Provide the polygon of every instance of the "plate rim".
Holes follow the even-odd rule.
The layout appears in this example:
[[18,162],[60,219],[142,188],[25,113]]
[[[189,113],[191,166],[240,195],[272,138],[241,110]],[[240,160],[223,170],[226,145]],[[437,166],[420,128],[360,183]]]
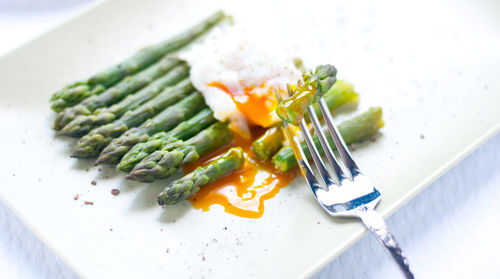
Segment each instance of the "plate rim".
[[[459,152],[449,159],[437,169],[426,177],[409,191],[390,204],[382,211],[380,211],[384,218],[388,218],[444,174],[464,159],[491,138],[500,133],[500,123],[498,123],[484,132]],[[0,201],[52,252],[68,267],[79,277],[85,278],[87,274],[79,268],[48,239],[42,232],[26,219],[24,215],[0,193]],[[0,55],[0,64],[10,56],[14,55],[26,47],[49,34],[58,30],[68,24],[84,16],[103,5],[107,3],[118,1],[119,0],[96,0],[80,11],[73,16],[68,18],[55,26],[31,38],[14,48],[7,51]],[[357,242],[368,232],[365,228],[360,226],[352,236],[344,240],[342,244],[328,253],[313,265],[299,274],[298,273],[296,278],[308,278],[314,275]]]

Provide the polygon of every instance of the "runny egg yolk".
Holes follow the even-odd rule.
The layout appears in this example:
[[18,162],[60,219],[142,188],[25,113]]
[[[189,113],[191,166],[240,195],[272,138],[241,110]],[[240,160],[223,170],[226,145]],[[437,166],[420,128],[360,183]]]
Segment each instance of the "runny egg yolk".
[[258,161],[253,155],[251,148],[251,143],[265,131],[259,127],[252,128],[252,139],[245,139],[237,136],[228,147],[208,155],[197,162],[183,167],[185,173],[192,171],[199,165],[203,165],[224,152],[229,148],[238,146],[242,148],[245,154],[245,162],[243,168],[201,188],[199,192],[188,199],[194,207],[203,211],[208,211],[213,204],[218,204],[224,207],[226,212],[238,216],[250,218],[258,218],[262,216],[264,212],[264,201],[273,197],[284,187],[290,183],[298,174],[297,170],[284,173],[275,170],[270,162],[263,163]]
[[263,127],[270,127],[273,123],[273,117],[272,115],[277,106],[277,102],[273,88],[268,86],[264,83],[257,87],[252,86],[244,88],[244,91],[240,93],[231,92],[222,82],[212,82],[207,85],[218,88],[231,96],[237,108],[246,118],[250,125],[257,125]]

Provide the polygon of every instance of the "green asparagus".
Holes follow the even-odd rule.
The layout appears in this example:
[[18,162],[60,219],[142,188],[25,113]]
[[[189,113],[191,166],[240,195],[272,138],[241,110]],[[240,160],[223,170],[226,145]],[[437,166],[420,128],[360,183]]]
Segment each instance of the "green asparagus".
[[[379,106],[374,108],[371,108],[367,111],[351,119],[342,122],[338,127],[340,133],[347,144],[363,140],[372,136],[384,125],[382,118],[382,110]],[[293,150],[290,146],[286,146],[273,156],[272,161],[275,168],[280,171],[285,172],[290,170],[297,166],[297,162],[294,156]],[[306,143],[305,142],[300,145],[304,151],[307,158],[309,159],[311,155],[308,151]],[[313,136],[313,140],[316,145],[319,145],[319,140],[317,136]],[[330,146],[335,147],[329,136]],[[322,149],[318,148],[321,153]]]
[[172,38],[166,40],[151,46],[144,48],[130,57],[118,64],[110,67],[96,74],[85,81],[73,83],[54,93],[50,100],[52,107],[56,112],[62,110],[63,108],[70,107],[90,96],[98,94],[128,75],[138,72],[156,61],[166,54],[177,50],[188,44],[228,17],[222,11],[218,11],[196,25]]
[[242,167],[244,163],[244,154],[242,148],[231,148],[229,151],[207,165],[199,167],[190,173],[179,179],[169,184],[158,196],[158,202],[160,206],[171,205],[187,199],[189,197],[198,191],[201,187],[218,179]]
[[281,130],[282,125],[277,125],[268,129],[267,129],[265,133],[260,137],[253,142],[251,148],[253,152],[258,159],[262,161],[266,161],[281,148],[283,139],[283,134]]
[[160,150],[168,144],[178,140],[185,140],[195,135],[208,126],[216,121],[211,110],[209,108],[205,108],[191,118],[179,124],[173,129],[168,132],[160,132],[155,134],[146,142],[136,144],[131,150],[124,155],[117,167],[118,170],[126,172],[130,172],[135,166],[145,158],[156,150]]
[[112,139],[119,136],[131,128],[140,125],[149,118],[159,113],[174,103],[178,101],[194,90],[194,88],[188,77],[175,86],[166,88],[156,97],[132,111],[128,111],[119,119],[113,122],[94,129],[78,141],[73,151],[72,157],[85,158],[94,157],[98,155],[100,151],[110,143]]
[[188,76],[189,72],[189,67],[183,63],[153,82],[136,93],[128,96],[120,102],[109,107],[98,109],[93,114],[87,115],[79,115],[58,132],[58,135],[63,135],[75,137],[81,136],[87,133],[91,130],[99,126],[110,123],[119,118],[128,111],[134,110],[146,102],[152,99],[162,92],[164,88],[171,85]]
[[138,127],[131,129],[124,134],[110,142],[101,153],[97,159],[96,164],[117,164],[121,159],[132,147],[138,143],[147,141],[151,135],[161,131],[168,131],[173,128],[179,123],[189,118],[206,106],[203,96],[200,92],[195,91],[180,101],[164,110],[153,118],[149,119]]
[[50,100],[52,111],[59,112],[68,107],[70,107],[78,103],[88,97],[93,95],[97,95],[101,93],[107,89],[101,85],[90,86],[84,82],[79,81],[66,86],[53,94]]
[[[262,161],[265,161],[269,159],[282,147],[283,135],[281,129],[274,127],[270,127],[263,135],[253,142],[252,146],[252,150],[258,159]],[[324,98],[329,109],[333,110],[347,103],[357,103],[359,98],[358,94],[354,90],[354,86],[346,81],[338,80],[324,96]],[[315,110],[319,115],[319,108],[318,104],[313,104]]]
[[90,115],[98,108],[105,107],[117,102],[147,85],[157,78],[165,74],[181,62],[181,60],[165,57],[164,59],[148,68],[138,73],[123,80],[114,86],[108,89],[100,95],[94,95],[87,98],[74,107],[69,107],[58,113],[53,126],[55,130],[60,130],[79,115]]
[[[327,93],[325,93],[323,97],[327,105],[330,110],[334,110],[346,104],[355,104],[359,101],[359,97],[358,93],[354,89],[354,85],[346,81],[342,80],[337,80]],[[313,106],[316,114],[321,115],[320,112],[319,104],[315,103]]]
[[336,77],[337,71],[335,67],[331,65],[321,65],[316,68],[314,73],[303,74],[303,77],[294,88],[290,88],[291,94],[289,98],[282,101],[277,107],[276,112],[281,119],[293,124],[297,124],[302,118],[308,106],[317,101],[331,88],[336,81]]
[[226,145],[232,140],[233,136],[229,130],[227,123],[217,122],[187,141],[181,146],[174,149],[166,148],[154,152],[143,160],[127,175],[127,179],[145,182],[152,182],[155,180],[168,177],[174,173],[182,165],[196,161],[202,156],[217,149]]

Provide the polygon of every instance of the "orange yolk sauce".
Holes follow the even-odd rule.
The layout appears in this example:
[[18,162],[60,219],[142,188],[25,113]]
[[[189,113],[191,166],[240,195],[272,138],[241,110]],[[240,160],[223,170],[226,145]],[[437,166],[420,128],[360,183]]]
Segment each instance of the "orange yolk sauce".
[[[261,162],[256,158],[251,150],[252,143],[265,132],[264,127],[272,126],[272,113],[277,106],[277,102],[272,88],[267,88],[265,84],[255,87],[245,88],[243,93],[235,94],[229,91],[225,85],[219,82],[213,82],[207,85],[219,88],[231,96],[237,108],[246,118],[252,126],[250,140],[236,135],[233,141],[227,146],[202,158],[196,162],[183,166],[184,173],[189,173],[197,167],[206,164],[232,147],[240,147],[244,150],[245,162],[242,168],[203,187],[195,194],[188,199],[194,208],[208,211],[212,205],[217,204],[223,206],[226,212],[237,216],[249,218],[260,218],[264,212],[264,201],[273,197],[299,174],[298,169],[284,173],[277,171],[270,162]],[[265,90],[258,92],[254,90]]]
[[270,127],[273,123],[272,112],[277,108],[277,101],[272,87],[267,87],[265,83],[264,83],[257,87],[245,87],[243,92],[237,94],[230,91],[223,83],[217,82],[212,82],[207,85],[218,88],[231,96],[237,108],[245,117],[248,121],[250,125],[257,125],[263,127]]
[[226,212],[237,216],[249,218],[258,218],[262,216],[264,212],[264,201],[273,197],[284,187],[287,185],[299,174],[297,169],[285,173],[275,170],[270,162],[260,162],[255,158],[251,149],[251,145],[253,141],[262,135],[265,129],[256,126],[252,130],[252,139],[246,139],[236,136],[229,146],[205,156],[196,162],[183,166],[184,173],[188,173],[197,167],[206,164],[232,147],[240,147],[244,150],[245,160],[244,166],[241,169],[200,188],[199,192],[189,198],[189,200],[194,208],[204,211],[208,211],[212,205],[218,204],[224,207]]

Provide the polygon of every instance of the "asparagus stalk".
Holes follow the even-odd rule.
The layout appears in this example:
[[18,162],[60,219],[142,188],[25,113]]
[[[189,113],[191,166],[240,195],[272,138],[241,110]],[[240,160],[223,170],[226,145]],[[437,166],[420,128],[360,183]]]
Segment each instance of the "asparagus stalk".
[[303,80],[298,83],[294,88],[290,88],[292,95],[290,98],[283,100],[277,107],[276,112],[281,119],[293,124],[297,124],[302,118],[308,106],[315,102],[327,92],[336,81],[336,77],[337,71],[335,67],[331,65],[321,65],[316,68],[315,73],[303,74]]
[[263,161],[267,160],[281,148],[283,139],[283,134],[281,130],[282,126],[279,124],[266,130],[264,134],[253,142],[251,148],[253,152],[259,160]]
[[126,76],[138,72],[156,61],[166,54],[179,49],[188,44],[206,32],[227,17],[222,11],[218,11],[198,24],[172,38],[168,39],[156,44],[142,49],[138,52],[116,65],[110,67],[96,74],[85,81],[73,83],[54,93],[50,100],[53,109],[57,112],[64,108],[73,106],[88,97],[99,93],[103,90],[111,86]]
[[[384,125],[382,118],[382,109],[379,107],[375,107],[351,119],[342,122],[338,127],[340,133],[347,144],[363,140],[372,136]],[[290,170],[297,166],[297,162],[294,156],[293,150],[290,146],[286,146],[273,156],[272,161],[275,168],[280,171],[285,172]],[[307,158],[310,160],[311,156],[308,150],[305,142],[300,145],[304,151]],[[319,140],[317,136],[313,136],[314,143],[319,146]],[[331,146],[334,147],[333,141],[328,137]],[[317,149],[322,152],[321,148]]]
[[149,119],[138,127],[131,129],[119,137],[111,141],[109,145],[105,147],[97,159],[96,164],[117,164],[121,159],[132,147],[138,143],[147,141],[151,135],[161,131],[168,131],[181,122],[189,118],[206,106],[204,99],[200,92],[195,91],[180,101],[164,110],[153,118]]
[[202,156],[217,149],[226,145],[232,140],[233,136],[229,130],[227,123],[217,122],[187,141],[179,147],[172,149],[168,147],[154,152],[138,164],[136,166],[126,178],[144,182],[152,182],[155,180],[168,177],[177,171],[180,166],[197,160]]
[[152,99],[162,92],[164,88],[176,83],[180,80],[187,77],[189,73],[189,67],[184,63],[177,66],[165,75],[156,80],[136,93],[128,96],[120,102],[109,107],[98,109],[93,114],[87,115],[79,115],[58,132],[58,135],[62,135],[76,137],[84,135],[96,127],[113,122],[127,112],[136,109],[146,102]]
[[165,74],[181,62],[180,60],[166,57],[157,63],[148,68],[143,71],[138,73],[123,80],[116,85],[108,89],[100,95],[94,95],[87,98],[74,107],[69,107],[58,113],[53,126],[55,130],[60,130],[79,115],[88,115],[98,108],[105,107],[117,102],[124,98],[124,97],[133,93],[150,83],[157,78]]
[[87,135],[86,135],[79,140],[73,151],[72,157],[85,158],[94,157],[98,155],[104,147],[110,143],[112,139],[119,136],[131,128],[140,125],[149,118],[159,113],[166,108],[181,99],[194,90],[194,88],[188,77],[175,86],[166,88],[155,98],[142,105],[138,108],[132,111],[127,112],[119,119],[113,122],[94,129]]
[[[253,142],[252,147],[253,152],[260,161],[265,161],[271,158],[282,147],[283,135],[281,129],[277,126],[268,129],[263,135]],[[358,102],[359,96],[354,90],[354,86],[352,84],[342,80],[338,80],[323,97],[325,100],[329,109],[333,110],[345,104]],[[316,113],[320,112],[318,104],[313,104]]]
[[136,144],[131,150],[124,155],[117,167],[118,170],[126,172],[130,172],[135,166],[154,151],[163,149],[166,145],[179,140],[185,140],[195,135],[208,126],[216,121],[211,110],[209,108],[205,108],[191,118],[179,124],[173,129],[168,132],[160,132],[155,134],[146,142]]
[[[334,110],[346,104],[355,104],[359,101],[359,97],[358,93],[354,89],[354,85],[346,81],[342,80],[337,80],[337,81],[323,97],[327,105],[330,110]],[[313,107],[316,113],[316,114],[320,115],[320,111],[319,104],[315,103]]]
[[244,163],[244,154],[241,148],[231,148],[228,152],[221,156],[217,159],[204,166],[199,167],[192,172],[179,179],[174,181],[167,186],[165,188],[158,196],[158,202],[160,206],[171,205],[187,199],[189,197],[198,191],[201,187],[218,179],[242,167]]
[[68,107],[70,107],[78,103],[86,98],[90,96],[99,94],[106,90],[106,87],[99,84],[94,86],[89,86],[87,83],[79,81],[68,85],[53,94],[50,100],[52,111],[59,112]]

